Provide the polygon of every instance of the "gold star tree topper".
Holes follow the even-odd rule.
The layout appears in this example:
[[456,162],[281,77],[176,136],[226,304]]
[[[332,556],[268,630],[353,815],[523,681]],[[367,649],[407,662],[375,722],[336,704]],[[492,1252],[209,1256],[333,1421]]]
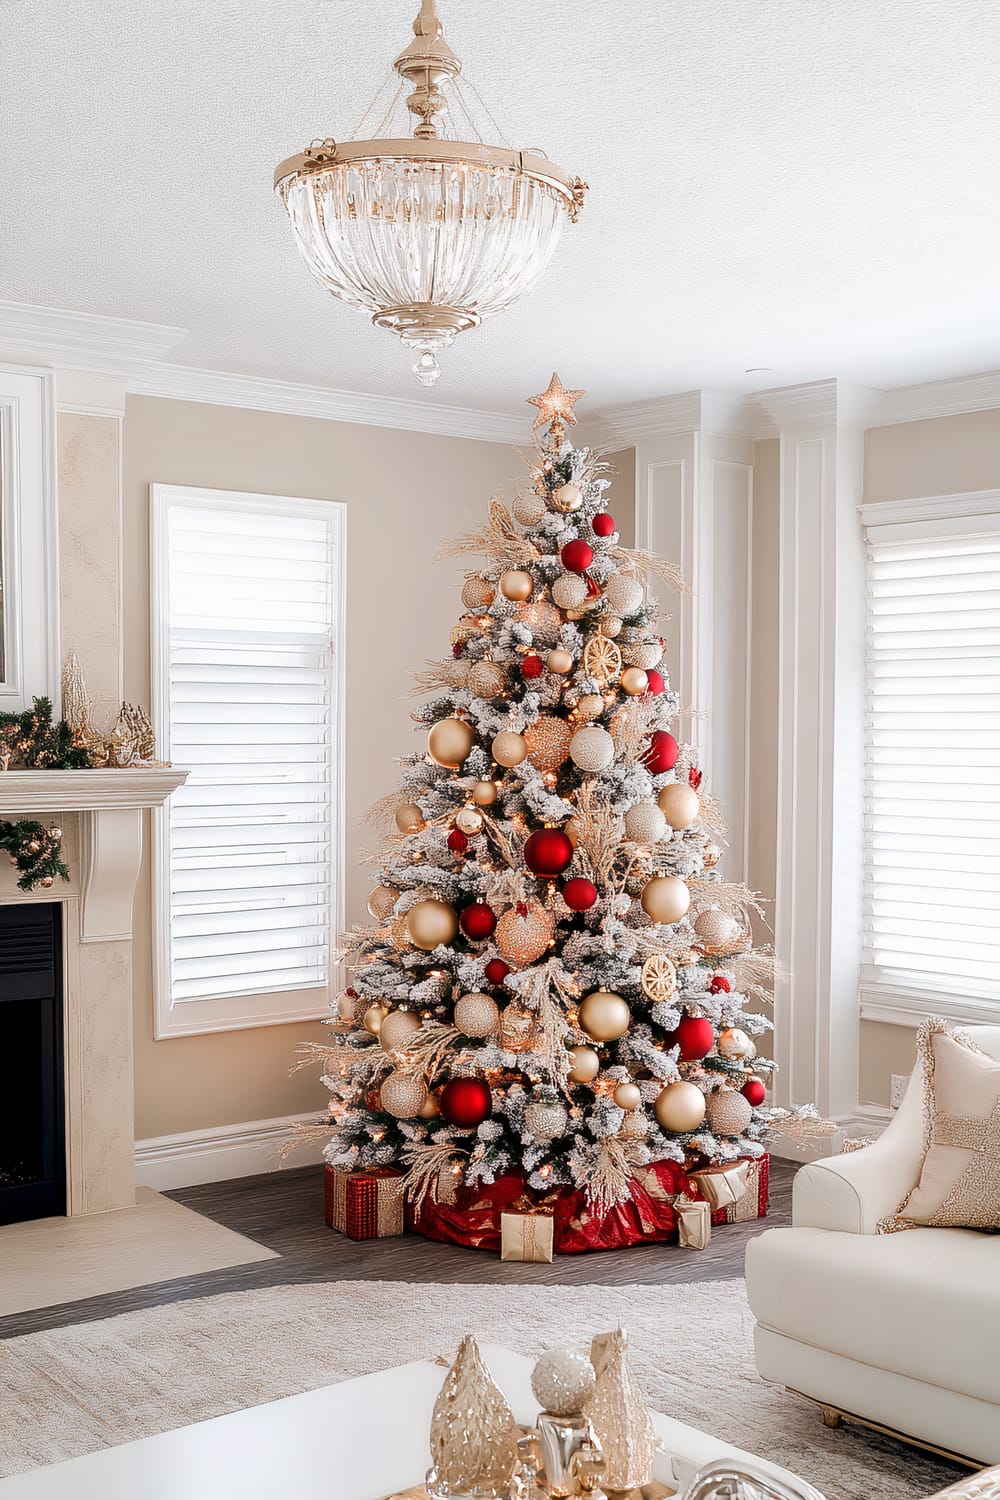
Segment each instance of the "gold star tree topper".
[[576,402],[587,393],[583,390],[566,390],[558,376],[554,371],[546,391],[528,398],[528,403],[539,409],[533,423],[533,432],[549,424],[548,447],[551,452],[557,452],[565,437],[565,424],[576,425],[576,419],[573,409]]

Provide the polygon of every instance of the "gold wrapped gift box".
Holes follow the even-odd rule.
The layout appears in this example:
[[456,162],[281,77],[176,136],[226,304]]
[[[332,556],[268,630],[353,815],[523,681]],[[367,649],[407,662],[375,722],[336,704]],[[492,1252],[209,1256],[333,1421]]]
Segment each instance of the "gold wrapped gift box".
[[501,1215],[501,1260],[513,1262],[553,1262],[554,1220],[551,1214],[506,1212]]

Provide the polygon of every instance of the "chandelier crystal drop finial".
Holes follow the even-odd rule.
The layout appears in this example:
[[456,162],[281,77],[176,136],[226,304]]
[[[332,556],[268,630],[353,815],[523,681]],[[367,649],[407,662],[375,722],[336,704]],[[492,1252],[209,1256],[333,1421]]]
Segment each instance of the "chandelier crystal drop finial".
[[[360,309],[421,354],[412,368],[421,384],[430,386],[441,375],[436,355],[484,318],[505,310],[539,281],[553,255],[565,220],[576,221],[587,185],[541,154],[483,140],[472,116],[471,102],[459,80],[463,65],[445,40],[434,0],[422,0],[411,41],[393,62],[395,70],[412,91],[394,101],[386,118],[386,134],[376,139],[323,139],[282,163],[275,172],[275,186],[287,211],[298,248],[316,280],[338,299]],[[399,133],[392,134],[394,109]]]

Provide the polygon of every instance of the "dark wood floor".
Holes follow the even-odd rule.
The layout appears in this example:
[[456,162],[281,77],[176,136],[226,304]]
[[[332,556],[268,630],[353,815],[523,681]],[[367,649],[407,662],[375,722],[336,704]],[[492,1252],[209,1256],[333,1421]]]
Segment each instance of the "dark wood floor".
[[770,1212],[766,1220],[714,1229],[710,1247],[700,1252],[662,1245],[591,1254],[558,1256],[551,1265],[504,1263],[491,1253],[442,1245],[413,1236],[357,1243],[329,1230],[323,1220],[322,1168],[310,1167],[178,1190],[168,1196],[277,1252],[280,1258],[0,1318],[0,1338],[107,1317],[134,1309],[208,1295],[276,1284],[349,1280],[390,1280],[443,1283],[576,1284],[655,1284],[726,1279],[742,1275],[745,1243],[768,1227],[790,1222],[791,1186],[797,1165],[772,1157]]

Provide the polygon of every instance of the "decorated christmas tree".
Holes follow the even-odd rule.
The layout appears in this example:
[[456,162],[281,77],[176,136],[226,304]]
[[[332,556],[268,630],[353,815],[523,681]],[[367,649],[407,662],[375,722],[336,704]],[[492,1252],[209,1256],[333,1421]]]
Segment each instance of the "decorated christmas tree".
[[338,998],[333,1042],[323,1049],[334,1134],[325,1155],[335,1167],[404,1169],[417,1205],[451,1179],[452,1195],[513,1177],[531,1200],[562,1189],[580,1192],[601,1213],[631,1198],[642,1169],[665,1161],[684,1169],[762,1156],[773,1113],[763,1104],[771,1062],[757,1053],[755,1039],[772,1027],[762,1010],[773,961],[750,940],[754,894],[720,874],[724,828],[690,750],[678,737],[679,703],[667,680],[655,605],[647,594],[651,574],[681,586],[670,564],[622,546],[605,498],[611,482],[600,454],[566,440],[580,391],[566,391],[556,376],[538,397],[530,481],[508,507],[494,498],[484,529],[442,548],[442,555],[484,558],[462,587],[464,611],[451,633],[450,652],[418,676],[420,749],[403,760],[401,788],[381,809],[397,828],[379,857],[368,907],[374,924],[348,933],[342,949],[352,983]]

